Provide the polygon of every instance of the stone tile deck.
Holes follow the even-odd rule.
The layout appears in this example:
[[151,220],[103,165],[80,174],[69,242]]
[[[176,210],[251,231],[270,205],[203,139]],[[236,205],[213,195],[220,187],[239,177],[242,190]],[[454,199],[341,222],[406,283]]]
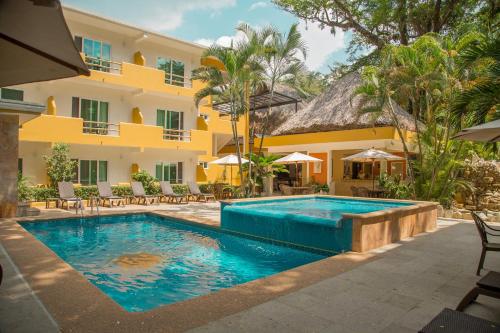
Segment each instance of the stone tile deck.
[[[445,307],[454,308],[465,294],[473,287],[478,278],[474,275],[480,249],[480,242],[473,224],[464,222],[451,222],[439,221],[439,230],[433,233],[420,236],[375,251],[380,258],[332,278],[327,279],[308,287],[192,330],[191,333],[212,332],[358,332],[402,333],[409,332],[416,332]],[[466,309],[467,313],[500,323],[500,300],[480,296],[477,302]],[[500,270],[500,253],[488,253],[485,267]]]
[[[236,313],[191,330],[191,332],[341,332],[382,332],[416,332],[445,307],[454,308],[479,278],[474,275],[480,250],[480,242],[473,224],[464,222],[439,221],[439,229],[435,232],[426,234],[372,251],[376,258],[348,271]],[[55,329],[50,317],[20,278],[16,278],[12,267],[6,270],[6,283],[0,287],[0,319],[0,332],[19,332],[44,331],[49,332]],[[154,210],[168,214],[192,219],[212,225],[218,225],[219,212],[217,204],[201,204],[194,203],[187,205],[172,205],[127,207],[127,209]],[[500,301],[480,296],[477,302],[468,308],[465,312],[500,323]],[[500,270],[500,253],[488,253],[485,268]],[[75,213],[62,213],[56,210],[43,211],[44,217],[71,215]],[[23,301],[15,301],[15,289],[22,290]],[[23,313],[30,313],[31,318],[40,318],[25,323]],[[6,256],[0,254],[2,265],[8,265]],[[111,210],[125,210],[121,208],[101,209],[103,214]]]

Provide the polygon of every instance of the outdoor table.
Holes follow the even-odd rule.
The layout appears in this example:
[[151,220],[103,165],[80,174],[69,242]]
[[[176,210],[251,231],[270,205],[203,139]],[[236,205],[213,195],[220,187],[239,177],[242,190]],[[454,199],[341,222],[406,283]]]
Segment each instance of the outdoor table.
[[373,198],[383,198],[386,192],[385,190],[369,189],[368,192],[370,197]]

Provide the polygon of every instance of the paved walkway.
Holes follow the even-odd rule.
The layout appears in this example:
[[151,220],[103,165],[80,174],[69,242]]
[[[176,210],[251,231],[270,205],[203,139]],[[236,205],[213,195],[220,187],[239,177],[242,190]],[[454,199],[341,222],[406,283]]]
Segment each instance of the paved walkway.
[[[416,332],[445,307],[454,308],[465,294],[473,287],[478,278],[474,275],[480,250],[480,241],[472,223],[453,223],[440,221],[439,230],[431,234],[423,235],[380,250],[380,259],[360,266],[350,271],[266,303],[190,331],[191,333],[212,332],[348,332],[358,333],[371,332],[396,333]],[[500,300],[480,296],[477,303],[467,308],[466,312],[484,318],[500,322]],[[485,267],[500,270],[500,253],[488,253]]]
[[14,265],[11,261],[2,245],[0,243],[0,259],[4,272],[4,279],[0,288],[0,333],[7,333],[26,332],[35,333],[50,333],[59,331],[57,325],[46,311],[44,307],[33,293],[28,285],[19,273]]

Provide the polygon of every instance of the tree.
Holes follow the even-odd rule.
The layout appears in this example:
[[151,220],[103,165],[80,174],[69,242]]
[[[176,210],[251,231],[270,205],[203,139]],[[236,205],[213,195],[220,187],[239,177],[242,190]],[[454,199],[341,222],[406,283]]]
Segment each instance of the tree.
[[268,129],[269,116],[271,111],[276,85],[280,83],[290,82],[303,71],[304,67],[302,62],[298,57],[306,58],[307,48],[298,29],[298,24],[292,25],[286,34],[282,34],[270,27],[265,28],[259,31],[254,29],[246,24],[241,24],[237,29],[244,32],[251,46],[256,52],[257,58],[262,66],[262,78],[270,94],[268,102],[268,107],[263,121],[261,137],[258,155],[262,155],[263,142]]
[[[371,102],[361,111],[378,113],[382,111],[383,102],[387,103],[389,97],[412,114],[416,131],[415,144],[419,147],[416,161],[409,164],[410,178],[410,187],[414,197],[423,200],[437,200],[446,205],[450,205],[454,192],[460,187],[468,186],[457,177],[465,159],[473,148],[473,144],[451,139],[456,132],[460,130],[460,124],[455,123],[450,108],[454,99],[470,82],[461,75],[456,59],[461,50],[475,40],[473,33],[456,41],[431,34],[423,36],[410,45],[387,46],[382,50],[380,66],[365,68],[365,82],[358,92]],[[373,104],[373,96],[378,97]],[[395,121],[395,128],[399,127]]]
[[333,34],[337,28],[346,31],[350,30],[354,33],[350,47],[352,55],[362,48],[373,47],[380,49],[389,44],[402,45],[407,45],[413,40],[430,32],[435,33],[446,33],[461,25],[463,21],[472,21],[477,19],[479,13],[488,12],[490,16],[496,14],[494,2],[483,0],[434,0],[425,1],[405,0],[392,0],[387,1],[375,0],[272,0],[278,6],[304,20],[318,23],[323,27],[329,27]]
[[248,109],[247,103],[248,91],[246,85],[259,81],[259,75],[262,69],[259,63],[255,61],[256,45],[252,43],[243,42],[239,42],[229,48],[219,46],[214,44],[205,51],[202,57],[207,58],[211,58],[221,64],[222,68],[218,68],[209,66],[203,66],[193,71],[193,79],[205,83],[205,87],[199,90],[194,96],[197,107],[203,99],[210,97],[216,100],[229,103],[233,138],[235,144],[241,184],[243,185],[244,181],[242,169],[240,141],[237,125],[240,118]]
[[75,175],[75,170],[77,166],[77,161],[70,158],[69,153],[69,145],[62,143],[57,143],[53,145],[51,155],[44,155],[43,158],[46,163],[46,170],[52,187],[56,187],[58,182],[65,181],[71,181]]
[[473,41],[462,48],[458,53],[458,62],[461,75],[469,82],[465,89],[457,95],[451,107],[451,112],[453,113],[455,121],[467,127],[481,124],[488,121],[500,119],[500,41],[499,34],[489,37],[480,33]]

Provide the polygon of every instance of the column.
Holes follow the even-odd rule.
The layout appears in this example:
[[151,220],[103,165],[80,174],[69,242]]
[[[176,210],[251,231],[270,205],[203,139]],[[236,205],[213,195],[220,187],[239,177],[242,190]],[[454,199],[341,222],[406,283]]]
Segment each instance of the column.
[[0,139],[2,143],[0,146],[0,175],[2,175],[2,181],[0,181],[0,218],[5,217],[15,217],[17,210],[17,188],[18,166],[18,151],[19,143],[18,139],[19,131],[19,116],[15,115],[0,115]]

